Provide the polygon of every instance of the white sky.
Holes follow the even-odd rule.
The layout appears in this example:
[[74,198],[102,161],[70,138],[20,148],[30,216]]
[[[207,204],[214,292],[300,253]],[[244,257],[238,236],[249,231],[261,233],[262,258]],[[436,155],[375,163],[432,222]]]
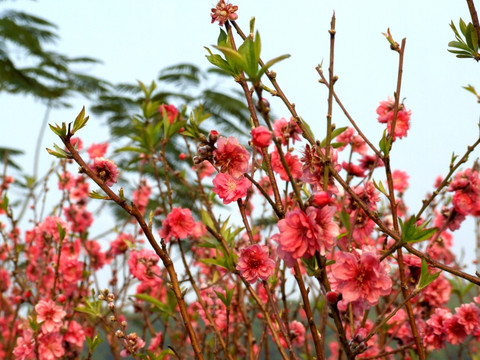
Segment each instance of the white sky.
[[[297,111],[311,126],[319,139],[324,136],[327,90],[319,81],[314,67],[323,60],[328,64],[330,18],[335,9],[337,21],[335,74],[339,76],[336,90],[344,104],[366,134],[377,144],[384,128],[377,122],[375,112],[378,102],[393,94],[396,84],[398,58],[381,34],[389,28],[398,42],[407,37],[402,93],[407,108],[412,110],[411,128],[408,137],[395,143],[392,155],[393,169],[406,170],[410,175],[411,189],[407,190],[406,199],[412,213],[419,209],[423,195],[431,189],[436,176],[447,172],[452,152],[463,154],[467,145],[473,143],[478,135],[479,109],[475,97],[460,87],[472,84],[480,90],[479,65],[472,60],[458,59],[447,51],[447,43],[455,39],[448,23],[470,18],[465,1],[376,1],[323,1],[239,0],[238,23],[247,32],[250,17],[254,16],[263,41],[262,58],[266,60],[287,53],[293,56],[274,67],[280,84],[289,98],[297,105]],[[2,9],[15,8],[40,16],[58,25],[61,38],[55,49],[70,56],[89,56],[102,60],[103,64],[90,68],[91,74],[115,83],[142,81],[148,83],[156,78],[160,69],[181,62],[189,62],[204,68],[209,67],[204,47],[215,43],[219,32],[218,24],[210,24],[210,8],[215,5],[215,1],[197,0],[171,1],[83,0],[41,0],[37,1],[1,1]],[[2,93],[0,97],[0,144],[25,150],[24,167],[31,170],[36,137],[45,109],[45,105],[23,96],[10,96]],[[108,132],[99,119],[92,118],[83,134],[85,144],[104,141]],[[50,122],[72,121],[83,105],[90,105],[79,98],[72,109],[51,111]],[[461,238],[455,237],[460,244],[474,244],[473,232],[462,232]],[[336,106],[332,120],[339,126],[346,126],[346,120]],[[274,112],[285,117],[290,116],[278,101],[271,101]],[[42,148],[51,147],[56,138],[48,131]],[[53,160],[44,151],[40,166],[47,167]],[[477,149],[471,160],[480,155]]]

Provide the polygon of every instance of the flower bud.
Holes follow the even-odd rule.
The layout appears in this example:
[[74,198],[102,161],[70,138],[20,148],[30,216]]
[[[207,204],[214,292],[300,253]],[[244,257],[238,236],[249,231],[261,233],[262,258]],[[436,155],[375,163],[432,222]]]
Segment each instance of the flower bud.
[[265,148],[269,146],[271,144],[272,140],[272,133],[267,128],[263,126],[259,126],[251,130],[252,140],[253,145],[260,148]]
[[338,300],[339,301],[337,293],[333,291],[329,291],[328,293],[327,291],[326,297],[327,301],[331,304],[337,304]]

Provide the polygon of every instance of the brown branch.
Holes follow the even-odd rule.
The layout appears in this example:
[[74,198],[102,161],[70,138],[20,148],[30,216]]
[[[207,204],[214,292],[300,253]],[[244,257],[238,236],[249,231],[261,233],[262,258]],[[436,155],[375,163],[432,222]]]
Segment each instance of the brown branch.
[[480,26],[477,14],[473,0],[466,0],[469,10],[473,25],[476,31],[477,35],[478,43],[479,48],[480,46]]

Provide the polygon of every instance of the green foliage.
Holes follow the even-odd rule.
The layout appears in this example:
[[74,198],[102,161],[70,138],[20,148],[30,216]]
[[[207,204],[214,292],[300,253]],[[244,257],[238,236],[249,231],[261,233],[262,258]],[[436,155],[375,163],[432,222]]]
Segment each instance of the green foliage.
[[437,230],[437,228],[425,228],[428,224],[428,222],[425,222],[418,226],[417,227],[417,222],[415,216],[411,216],[404,224],[400,218],[399,220],[401,231],[401,238],[402,242],[413,243],[418,242],[429,239]]
[[267,62],[259,69],[261,46],[260,36],[258,30],[253,38],[253,34],[245,39],[243,43],[237,50],[233,49],[229,36],[221,29],[217,43],[214,47],[224,55],[225,59],[217,54],[213,54],[209,48],[205,49],[211,54],[207,56],[208,61],[239,81],[240,75],[243,71],[247,76],[247,80],[251,81],[255,86],[259,84],[262,76],[268,69],[276,63],[288,58],[291,55],[283,55],[275,58]]
[[472,58],[479,62],[480,58],[480,55],[478,51],[479,47],[479,41],[478,36],[473,24],[471,23],[466,24],[461,18],[459,24],[461,35],[458,31],[452,20],[450,26],[453,31],[455,35],[456,41],[452,41],[447,44],[452,49],[448,49],[449,52],[456,54],[456,58]]
[[429,269],[427,263],[425,259],[422,259],[421,274],[419,281],[416,287],[417,290],[421,290],[428,286],[430,284],[437,279],[441,272],[439,271],[435,273],[432,273]]
[[[45,50],[45,45],[54,43],[58,38],[55,25],[41,18],[22,12],[11,10],[7,10],[0,14],[0,92],[3,91],[15,94],[28,94],[40,99],[46,100],[52,106],[69,106],[65,99],[75,93],[81,94],[88,97],[92,94],[105,91],[108,83],[97,78],[73,70],[74,66],[85,64],[99,63],[95,59],[87,57],[71,58],[50,50]],[[10,54],[15,51],[22,51],[29,60],[29,66],[23,66],[13,59]]]

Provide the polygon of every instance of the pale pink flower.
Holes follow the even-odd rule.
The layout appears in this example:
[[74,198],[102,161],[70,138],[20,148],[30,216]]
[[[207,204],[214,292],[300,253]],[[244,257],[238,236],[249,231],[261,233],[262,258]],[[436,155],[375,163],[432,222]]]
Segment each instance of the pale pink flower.
[[66,312],[60,306],[56,305],[54,301],[50,299],[40,300],[35,307],[37,314],[37,323],[43,323],[41,328],[43,333],[49,333],[58,331],[62,325]]
[[111,186],[116,183],[119,173],[117,167],[114,162],[108,159],[102,157],[98,157],[100,158],[95,158],[93,162],[90,166],[91,170],[108,186]]
[[213,23],[218,20],[219,26],[223,26],[227,20],[237,20],[238,16],[235,12],[238,10],[238,6],[230,4],[224,0],[220,0],[217,4],[216,7],[211,9],[212,24]]
[[336,209],[332,206],[325,206],[320,209],[313,207],[307,207],[306,212],[296,209],[287,213],[284,219],[280,220],[277,224],[280,232],[271,237],[278,243],[277,254],[286,262],[287,266],[292,267],[297,259],[304,257],[308,258],[314,255],[317,250],[322,255],[333,248],[336,238],[339,233],[339,227],[332,219]]
[[350,253],[342,252],[337,253],[335,264],[332,265],[331,276],[335,281],[336,285],[335,291],[342,293],[343,299],[347,302],[353,302],[360,299],[364,300],[371,305],[376,305],[380,297],[390,294],[392,286],[392,281],[389,275],[387,266],[383,263],[381,263],[378,255],[375,249],[366,246],[361,249],[363,250],[355,249]]
[[[285,160],[292,176],[296,180],[300,178],[302,174],[302,166],[297,155],[293,155],[289,152],[284,153]],[[280,178],[285,181],[288,181],[289,179],[288,175],[281,161],[280,156],[276,148],[272,153],[271,158],[271,162],[273,171],[280,175]]]
[[251,183],[247,178],[243,177],[237,179],[233,177],[227,173],[218,173],[216,177],[213,180],[214,188],[211,190],[215,193],[223,200],[223,204],[228,204],[232,202],[242,198],[246,196]]
[[89,185],[84,176],[80,175],[79,176],[75,178],[75,182],[71,190],[70,189],[69,197],[72,202],[78,203],[82,202],[85,203],[88,199],[89,189]]
[[71,346],[76,347],[80,349],[83,348],[84,343],[86,338],[85,333],[85,332],[82,325],[81,325],[77,322],[73,320],[69,322],[69,326],[64,336],[64,340],[68,342]]
[[96,144],[98,143],[92,143],[92,144],[87,150],[87,152],[91,160],[93,160],[98,157],[103,157],[106,153],[109,143],[107,142],[103,143]]
[[266,280],[273,274],[275,266],[275,261],[269,257],[269,251],[267,246],[263,245],[254,244],[242,250],[238,262],[236,269],[240,272],[240,275],[252,284],[256,282],[258,278]]
[[177,118],[179,114],[179,113],[176,107],[173,105],[162,104],[159,108],[159,111],[162,116],[165,114],[166,115],[168,119],[170,124],[172,124]]
[[171,211],[167,216],[162,222],[162,228],[158,231],[161,238],[163,238],[166,242],[170,241],[172,237],[177,239],[181,239],[185,238],[190,235],[193,230],[195,226],[195,222],[191,214],[190,209],[184,209],[180,207],[174,207]]
[[290,336],[291,334],[292,345],[300,347],[304,345],[305,337],[305,326],[301,323],[295,320],[294,320],[289,324]]
[[408,188],[409,184],[408,182],[409,176],[405,171],[397,170],[392,171],[393,185],[394,189],[400,193],[402,193]]
[[127,357],[130,355],[135,354],[137,353],[139,349],[143,348],[145,345],[145,341],[140,338],[135,332],[131,333],[126,336],[126,341],[129,345],[131,350],[125,349],[120,352],[121,357]]
[[301,139],[299,135],[303,133],[297,123],[291,118],[289,122],[285,118],[281,118],[274,121],[273,128],[275,137],[280,138],[283,145],[287,145],[288,141],[292,140],[293,145],[296,141],[300,141]]
[[264,126],[259,126],[251,130],[252,140],[253,145],[258,147],[261,148],[265,148],[269,146],[271,144],[272,140],[272,134],[269,129]]
[[227,173],[233,177],[238,178],[248,171],[249,165],[250,154],[238,141],[235,137],[231,136],[227,138],[220,137],[217,142],[217,149],[213,151],[215,161],[215,165],[219,167],[222,173]]
[[468,304],[461,304],[461,306],[455,308],[456,314],[459,323],[464,326],[465,330],[468,335],[473,334],[480,325],[480,310],[473,302]]

